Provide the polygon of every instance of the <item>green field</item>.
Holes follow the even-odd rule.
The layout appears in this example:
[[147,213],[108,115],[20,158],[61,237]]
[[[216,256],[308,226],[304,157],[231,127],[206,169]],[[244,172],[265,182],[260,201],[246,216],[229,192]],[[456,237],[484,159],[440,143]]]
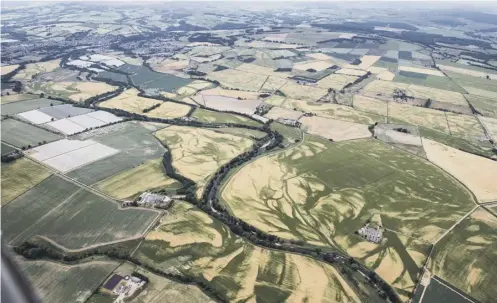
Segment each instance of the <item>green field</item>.
[[42,98],[32,99],[24,101],[15,102],[1,105],[1,109],[2,115],[11,115],[16,114],[27,111],[38,109],[43,107],[47,107],[53,105],[59,105],[64,103],[59,101]]
[[167,215],[163,217],[159,226],[149,233],[134,256],[144,263],[162,270],[176,271],[204,282],[233,301],[243,302],[253,300],[260,302],[279,302],[288,301],[303,302],[310,301],[337,302],[362,301],[358,298],[368,298],[372,303],[379,298],[365,284],[363,288],[366,293],[357,294],[355,287],[349,286],[334,267],[303,256],[264,249],[253,245],[241,238],[232,234],[228,228],[192,206],[183,202],[176,202]]
[[478,77],[471,76],[458,73],[450,72],[445,72],[453,81],[461,86],[466,87],[471,87],[488,91],[497,92],[497,80],[490,80]]
[[37,146],[41,142],[45,141],[49,142],[58,140],[63,138],[62,136],[49,132],[45,130],[16,120],[11,119],[1,120],[1,140],[19,148],[31,146],[33,147]]
[[497,295],[497,285],[495,281],[497,278],[497,264],[495,261],[497,257],[497,215],[493,214],[482,208],[479,208],[465,219],[440,241],[435,245],[429,268],[432,274],[439,276],[476,299],[482,302],[487,303],[494,302]]
[[267,135],[266,133],[261,131],[248,129],[227,127],[228,128],[210,128],[208,129],[220,133],[229,134],[250,139],[260,139],[266,136]]
[[[427,287],[423,297],[422,303],[438,303],[442,302],[453,303],[464,303],[473,302],[474,299],[470,297],[465,293],[449,283],[445,281],[440,281],[439,276],[435,279],[431,279],[430,283]],[[413,301],[413,303],[418,303],[420,298],[416,301]]]
[[9,163],[1,163],[1,205],[3,206],[31,188],[35,186],[48,177],[50,173],[45,167],[27,158],[21,158]]
[[192,116],[192,117],[196,118],[200,122],[223,123],[234,123],[247,125],[259,127],[263,125],[262,124],[246,117],[229,113],[225,113],[213,111],[208,110],[200,108],[196,108]]
[[57,176],[51,176],[33,188],[23,194],[2,208],[2,228],[3,236],[7,243],[18,245],[36,235],[44,236],[69,249],[78,249],[93,245],[140,236],[154,221],[157,217],[157,212],[151,210],[135,209],[119,210],[117,203],[111,202]]
[[85,302],[109,274],[118,266],[118,262],[108,261],[96,261],[75,265],[66,265],[49,261],[30,261],[20,257],[15,259],[21,270],[28,278],[44,302],[56,303],[79,302]]
[[474,106],[477,111],[479,112],[484,116],[493,117],[497,117],[497,100],[471,94],[467,94],[469,95],[465,95],[469,103]]
[[78,137],[80,139],[91,139],[113,148],[120,150],[121,152],[107,158],[99,160],[72,171],[67,174],[69,176],[87,185],[92,185],[110,177],[137,166],[144,163],[149,160],[156,159],[165,153],[165,149],[156,138],[151,133],[157,129],[156,126],[133,121],[113,125],[105,128],[100,129],[101,132],[90,135],[85,134]]
[[286,147],[290,144],[294,143],[303,139],[303,131],[298,128],[289,126],[276,122],[272,122],[270,126],[271,130],[279,132],[284,138],[283,143]]
[[27,94],[13,94],[9,95],[6,95],[1,97],[1,104],[5,104],[9,103],[22,101],[39,98],[39,95]]
[[393,81],[398,82],[423,86],[430,87],[438,89],[451,91],[463,93],[466,93],[466,91],[452,80],[446,77],[437,76],[431,75],[427,75],[425,79],[422,79],[414,77],[408,77],[400,75],[396,75]]
[[[456,181],[426,161],[374,140],[368,139],[336,143],[310,136],[305,136],[304,143],[284,152],[259,159],[245,166],[230,178],[222,191],[221,198],[234,215],[265,231],[283,238],[303,240],[310,244],[335,247],[344,251],[373,268],[388,282],[393,284],[401,295],[407,295],[412,290],[431,243],[456,221],[472,208],[474,202],[469,192]],[[387,240],[380,245],[369,243],[353,234],[373,216],[377,216],[385,228],[394,231],[385,234]]]
[[15,150],[16,150],[16,149],[6,144],[5,145],[2,141],[1,146],[1,155],[4,155],[9,153]]

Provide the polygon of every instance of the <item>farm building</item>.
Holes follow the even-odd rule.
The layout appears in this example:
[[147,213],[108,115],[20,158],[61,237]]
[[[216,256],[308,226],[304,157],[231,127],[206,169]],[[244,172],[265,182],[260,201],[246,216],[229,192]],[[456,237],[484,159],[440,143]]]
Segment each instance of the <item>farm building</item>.
[[368,226],[366,226],[361,228],[358,232],[361,236],[365,237],[368,241],[376,243],[380,243],[382,239],[383,234],[381,229],[376,227]]

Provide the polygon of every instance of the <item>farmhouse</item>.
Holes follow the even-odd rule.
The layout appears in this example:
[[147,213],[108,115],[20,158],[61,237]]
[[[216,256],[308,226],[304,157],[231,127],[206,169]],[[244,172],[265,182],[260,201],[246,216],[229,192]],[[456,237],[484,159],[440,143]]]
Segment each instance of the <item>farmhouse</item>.
[[380,228],[372,226],[366,226],[359,229],[358,234],[366,238],[368,241],[376,243],[380,243],[382,239],[382,231]]

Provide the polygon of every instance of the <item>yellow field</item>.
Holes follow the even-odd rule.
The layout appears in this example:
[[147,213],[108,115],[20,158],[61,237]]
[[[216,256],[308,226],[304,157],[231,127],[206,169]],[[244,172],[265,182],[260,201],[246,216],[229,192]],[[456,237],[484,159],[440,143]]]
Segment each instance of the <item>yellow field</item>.
[[219,87],[218,87],[206,90],[200,92],[200,94],[205,95],[216,95],[235,98],[249,99],[258,99],[259,93],[255,92],[251,92],[234,90],[223,89]]
[[376,56],[366,55],[362,57],[360,59],[362,63],[358,65],[358,68],[365,70],[368,68],[381,58],[381,56]]
[[162,162],[162,158],[151,160],[136,167],[113,176],[100,182],[96,186],[97,188],[105,193],[118,199],[133,198],[138,194],[144,191],[171,186],[178,186],[177,182],[167,176],[163,168]]
[[340,90],[346,85],[355,81],[359,77],[348,75],[347,75],[332,74],[322,79],[317,82],[317,86],[324,89],[332,88],[336,90]]
[[1,205],[3,206],[34,186],[38,184],[51,175],[51,174],[46,168],[27,158],[23,157],[10,163],[2,163],[1,168]]
[[367,125],[354,123],[338,120],[320,117],[318,116],[313,116],[311,117],[303,117],[298,121],[302,123],[303,129],[310,134],[318,135],[336,141],[341,141],[354,139],[372,137]]
[[200,190],[210,176],[221,166],[230,160],[248,149],[252,144],[252,140],[229,134],[222,133],[212,130],[189,127],[173,126],[158,131],[154,134],[158,139],[167,144],[171,150],[172,156],[172,164],[180,174],[198,183]]
[[347,68],[343,68],[337,71],[336,70],[336,74],[341,74],[353,76],[360,77],[360,76],[364,76],[367,72],[363,70],[353,69]]
[[287,82],[287,83],[279,89],[287,96],[292,98],[299,99],[307,101],[317,101],[328,93],[327,89],[312,86],[302,85],[291,82]]
[[359,110],[376,114],[381,115],[386,117],[387,115],[387,109],[388,103],[374,98],[367,97],[360,95],[357,94],[353,96],[353,107]]
[[497,162],[492,160],[467,153],[462,151],[428,139],[423,139],[423,145],[428,159],[458,179],[470,189],[480,201],[493,201],[497,200],[497,174]]
[[81,102],[91,97],[108,92],[115,90],[117,87],[101,82],[55,82],[48,86],[48,89],[55,91],[61,94],[69,94],[69,99],[74,101]]
[[14,70],[20,66],[17,64],[13,65],[3,66],[0,67],[0,73],[2,76],[13,71]]
[[333,66],[333,63],[332,63],[325,61],[306,61],[302,62],[299,62],[294,64],[293,69],[303,71],[305,71],[309,69],[313,69],[317,71],[321,71],[326,69],[329,67]]
[[282,105],[286,99],[286,97],[281,96],[277,95],[273,95],[268,98],[264,100],[265,103],[276,106],[282,106]]
[[484,130],[476,118],[473,116],[458,114],[447,112],[446,115],[448,123],[449,128],[452,135],[467,139],[472,141],[476,141],[482,138],[485,138]]
[[45,61],[47,62],[31,63],[26,65],[26,68],[18,72],[13,78],[15,80],[31,80],[34,75],[41,73],[45,73],[53,71],[59,67],[61,59],[55,59],[57,60]]
[[176,60],[160,58],[153,57],[147,61],[150,65],[153,70],[162,73],[173,73],[179,71],[181,71],[189,66],[189,60]]
[[298,120],[304,113],[302,112],[275,106],[265,115],[263,115],[267,118],[275,120],[279,118],[286,119]]
[[497,74],[493,73],[486,73],[479,71],[451,66],[437,64],[438,67],[443,70],[471,76],[485,78],[486,80],[487,75],[490,76],[490,79],[495,80],[497,79]]
[[478,117],[483,124],[486,128],[489,134],[496,143],[497,141],[497,119],[495,118],[485,117],[482,116]]
[[279,89],[285,84],[286,84],[288,80],[287,79],[271,76],[270,75],[262,87],[260,91],[263,92],[273,92]]
[[444,132],[449,134],[449,129],[447,124],[447,120],[444,112],[427,108],[417,107],[405,104],[401,104],[396,102],[389,102],[389,117],[399,119],[409,123],[430,128]]
[[273,68],[264,67],[259,65],[248,63],[244,63],[235,68],[237,69],[236,70],[245,72],[250,73],[268,76],[271,76],[279,78],[284,78],[284,79],[290,76],[291,74],[287,72],[275,72]]
[[[190,107],[186,105],[170,102],[165,102],[148,98],[140,97],[138,95],[139,91],[133,88],[134,89],[129,89],[117,96],[101,103],[100,106],[108,108],[116,108],[125,110],[129,112],[145,115],[150,117],[169,118],[176,118],[185,116],[190,111]],[[151,107],[156,104],[160,104],[160,106],[146,113],[142,113],[144,109]]]
[[26,100],[39,98],[39,95],[27,94],[12,94],[8,95],[2,96],[0,98],[1,101],[1,104],[5,104],[19,101],[23,101]]
[[207,79],[217,81],[221,83],[221,85],[225,86],[229,88],[237,88],[243,90],[254,91],[258,91],[262,86],[266,80],[268,76],[265,75],[242,71],[234,69],[228,69],[220,71],[211,73],[206,76]]
[[465,86],[463,86],[464,90],[471,94],[484,97],[491,99],[497,99],[497,92],[486,90],[476,88]]
[[330,62],[334,65],[336,65],[340,67],[347,65],[347,62],[337,58],[321,53],[310,53],[305,55],[309,57],[320,61],[325,61]]

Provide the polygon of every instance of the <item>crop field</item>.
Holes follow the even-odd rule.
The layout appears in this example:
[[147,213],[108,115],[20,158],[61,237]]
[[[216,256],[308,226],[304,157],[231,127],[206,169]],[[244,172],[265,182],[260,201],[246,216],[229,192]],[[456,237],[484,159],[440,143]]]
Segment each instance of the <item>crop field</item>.
[[53,133],[47,131],[43,129],[15,120],[11,119],[6,119],[1,121],[1,133],[2,141],[6,142],[19,148],[38,145],[41,142],[45,141],[49,142],[61,139],[62,137]]
[[177,181],[168,177],[163,169],[162,158],[152,160],[148,161],[136,167],[113,176],[98,183],[94,186],[105,193],[118,199],[132,199],[140,193],[144,191],[162,188],[172,188],[172,189],[181,187]]
[[478,117],[478,118],[482,123],[486,129],[489,134],[492,139],[493,137],[494,142],[497,141],[497,118],[483,117]]
[[403,71],[417,73],[436,76],[445,77],[445,76],[443,73],[436,69],[422,68],[407,66],[399,66],[398,70],[401,71]]
[[286,119],[298,120],[304,113],[300,111],[274,106],[267,114],[263,115],[267,118],[275,120],[279,118]]
[[322,79],[317,82],[317,86],[320,88],[325,89],[331,88],[335,90],[340,90],[346,85],[353,82],[358,78],[357,76],[342,74],[332,74]]
[[458,179],[470,189],[480,201],[492,201],[497,200],[497,183],[494,181],[497,180],[497,162],[456,149],[428,139],[423,139],[423,145],[427,155],[428,159]]
[[367,125],[349,122],[317,116],[313,116],[309,117],[305,116],[298,121],[302,123],[301,128],[310,134],[320,136],[335,141],[340,141],[371,137],[371,135]]
[[101,82],[48,82],[41,84],[37,90],[42,91],[46,94],[51,95],[65,97],[77,102],[81,102],[91,97],[108,92],[115,90],[117,87]]
[[91,192],[57,176],[51,176],[3,207],[2,229],[6,242],[14,245],[18,245],[36,235],[43,236],[69,249],[77,249],[113,241],[128,239],[142,235],[157,218],[158,212],[150,210],[136,209],[128,209],[122,210],[118,208],[118,204],[96,195]]
[[[302,144],[278,154],[261,158],[245,166],[228,180],[221,192],[222,201],[230,208],[234,215],[265,231],[287,239],[301,239],[311,244],[333,246],[346,251],[377,271],[383,277],[394,284],[400,293],[411,291],[431,243],[475,205],[470,193],[455,180],[426,161],[374,140],[357,140],[334,143],[311,136],[305,136]],[[367,242],[353,234],[374,215],[379,216],[383,226],[393,232],[386,235],[386,242],[379,245]]]
[[169,92],[173,92],[179,88],[187,85],[193,81],[190,79],[177,77],[177,76],[155,72],[144,66],[137,66],[128,64],[124,64],[118,69],[125,72],[132,73],[131,78],[134,83],[139,86],[144,88],[153,89],[157,89]]
[[[421,138],[418,131],[416,127],[410,127],[405,125],[391,124],[385,124],[381,123],[376,125],[374,129],[374,134],[375,138],[388,143],[401,144],[407,145],[422,146]],[[399,128],[409,129],[409,133],[405,133],[395,130]]]
[[480,139],[485,138],[484,130],[478,120],[473,116],[464,115],[447,112],[446,116],[450,133],[454,136],[460,137],[468,140],[477,142]]
[[[106,108],[118,108],[130,112],[148,116],[150,117],[167,118],[176,118],[185,116],[190,111],[190,107],[186,105],[170,102],[166,102],[162,101],[138,96],[139,91],[135,89],[129,89],[113,98],[100,103],[100,106]],[[144,110],[153,106],[160,103],[160,106],[148,112],[144,113]]]
[[[199,188],[202,188],[212,174],[221,166],[230,160],[248,149],[252,144],[252,140],[246,138],[219,132],[212,130],[188,127],[173,126],[155,132],[156,137],[167,145],[171,149],[172,157],[172,164],[178,173],[190,179],[199,184]],[[203,190],[199,189],[199,196]]]
[[302,85],[294,83],[289,81],[285,85],[280,88],[280,91],[287,96],[292,98],[299,99],[306,101],[317,101],[328,93],[327,89],[311,86]]
[[1,66],[0,71],[1,71],[0,73],[2,76],[9,73],[13,71],[20,66],[18,64],[14,64],[14,65]]
[[429,267],[432,273],[442,278],[481,302],[492,302],[495,298],[497,294],[497,287],[495,283],[497,272],[497,264],[494,262],[497,257],[497,236],[495,232],[497,225],[497,217],[484,209],[479,208],[466,218],[439,242],[435,245],[434,250]]
[[90,139],[109,147],[121,151],[117,154],[94,162],[72,171],[67,175],[87,185],[91,185],[139,165],[148,160],[156,159],[164,154],[165,150],[158,140],[153,135],[151,130],[139,122],[125,122],[98,129],[98,132],[81,134],[77,139]]
[[33,76],[37,75],[38,74],[50,72],[56,69],[60,66],[60,63],[61,59],[56,59],[58,60],[53,60],[44,62],[32,63],[26,65],[26,68],[18,72],[13,78],[15,80],[31,80]]
[[260,90],[262,92],[274,92],[279,89],[289,81],[286,79],[273,76],[269,76]]
[[497,100],[489,98],[479,96],[471,94],[466,94],[468,95],[465,95],[469,103],[473,105],[478,112],[479,112],[484,116],[492,117],[497,118]]
[[81,115],[89,113],[94,111],[92,109],[77,107],[75,107],[69,104],[61,104],[63,105],[58,105],[41,108],[38,110],[54,118],[55,119],[59,119],[68,118],[68,117]]
[[239,99],[237,98],[218,95],[202,94],[202,93],[197,95],[193,98],[197,103],[202,105],[206,107],[222,111],[229,111],[241,113],[249,115],[253,114],[256,110],[261,101],[257,99]]
[[309,69],[314,69],[312,70],[319,71],[324,70],[333,66],[333,63],[332,63],[325,61],[306,61],[302,62],[299,62],[295,64],[294,63],[293,69],[298,70],[305,71]]
[[399,120],[407,122],[413,124],[429,128],[449,134],[450,132],[448,127],[447,120],[445,113],[441,111],[420,107],[413,106],[405,104],[394,102],[388,102],[389,110],[389,119],[393,118]]
[[189,66],[189,60],[179,60],[165,59],[161,57],[152,57],[151,59],[147,60],[153,70],[157,72],[170,74],[174,74],[181,71]]
[[43,261],[39,260],[35,261],[28,260],[21,258],[16,258],[15,261],[20,267],[21,271],[25,274],[44,302],[85,302],[92,294],[109,274],[118,266],[118,262],[108,261],[95,261],[74,265],[67,265],[49,261]]
[[456,83],[462,87],[466,91],[469,93],[485,96],[485,94],[490,95],[496,96],[497,92],[497,80],[492,80],[484,79],[477,77],[469,76],[451,72],[446,72],[449,77]]
[[261,126],[260,123],[253,120],[240,115],[234,115],[236,114],[218,112],[214,111],[210,111],[202,108],[196,108],[194,112],[191,116],[197,119],[197,121],[203,122],[216,123],[234,123],[247,125],[254,126]]
[[237,88],[243,90],[254,91],[258,91],[262,86],[266,80],[268,76],[259,74],[236,70],[237,69],[228,69],[220,71],[210,73],[205,77],[210,80],[214,80],[220,82],[222,86],[225,86],[229,88]]
[[[11,95],[6,95],[1,97],[1,105],[6,104],[14,102],[22,101],[39,98],[39,95],[27,94],[9,94]],[[3,111],[3,107],[2,105],[2,109]]]
[[287,72],[278,72],[274,71],[274,68],[270,68],[257,65],[255,64],[245,63],[239,66],[235,68],[237,69],[235,70],[240,71],[246,72],[250,74],[256,74],[274,77],[277,78],[282,78],[284,79],[291,75]]
[[460,67],[445,65],[441,64],[437,64],[437,65],[441,70],[446,71],[457,73],[474,77],[478,77],[486,79],[487,75],[488,76],[493,80],[497,80],[497,73],[492,73],[476,70]]
[[199,92],[204,96],[210,95],[217,96],[221,96],[234,98],[247,99],[256,99],[259,97],[259,93],[255,92],[245,91],[235,90],[225,89],[218,87],[210,89]]
[[376,122],[384,122],[385,117],[372,113],[356,110],[352,107],[343,105],[328,103],[312,103],[288,98],[282,106],[288,109],[296,109],[303,112],[316,114],[321,117],[329,118],[351,122],[370,125]]
[[257,247],[232,234],[228,228],[188,204],[178,202],[169,210],[169,214],[163,217],[160,224],[155,230],[150,232],[134,256],[155,268],[181,273],[205,279],[209,286],[226,295],[233,301],[259,300],[270,297],[273,301],[300,302],[311,301],[342,302],[359,302],[360,298],[342,277],[334,267],[303,256],[269,250]]
[[388,103],[380,100],[378,99],[367,97],[360,95],[354,95],[353,98],[353,107],[358,110],[366,112],[375,114],[386,117],[388,113]]
[[[64,104],[59,101],[42,98],[37,98],[35,99],[31,99],[23,101],[15,102],[6,104],[2,104],[1,107],[2,115],[11,115],[42,108],[52,106]],[[5,97],[2,97],[2,101],[3,99]]]
[[404,71],[400,71],[399,74],[394,77],[393,81],[399,83],[413,84],[428,88],[432,88],[437,89],[448,91],[463,93],[466,93],[466,90],[450,79],[444,76],[429,75],[421,73],[410,72]]
[[27,158],[22,158],[9,163],[2,163],[1,168],[1,202],[2,206],[8,203],[26,191],[40,183],[50,175],[50,172],[42,166]]

